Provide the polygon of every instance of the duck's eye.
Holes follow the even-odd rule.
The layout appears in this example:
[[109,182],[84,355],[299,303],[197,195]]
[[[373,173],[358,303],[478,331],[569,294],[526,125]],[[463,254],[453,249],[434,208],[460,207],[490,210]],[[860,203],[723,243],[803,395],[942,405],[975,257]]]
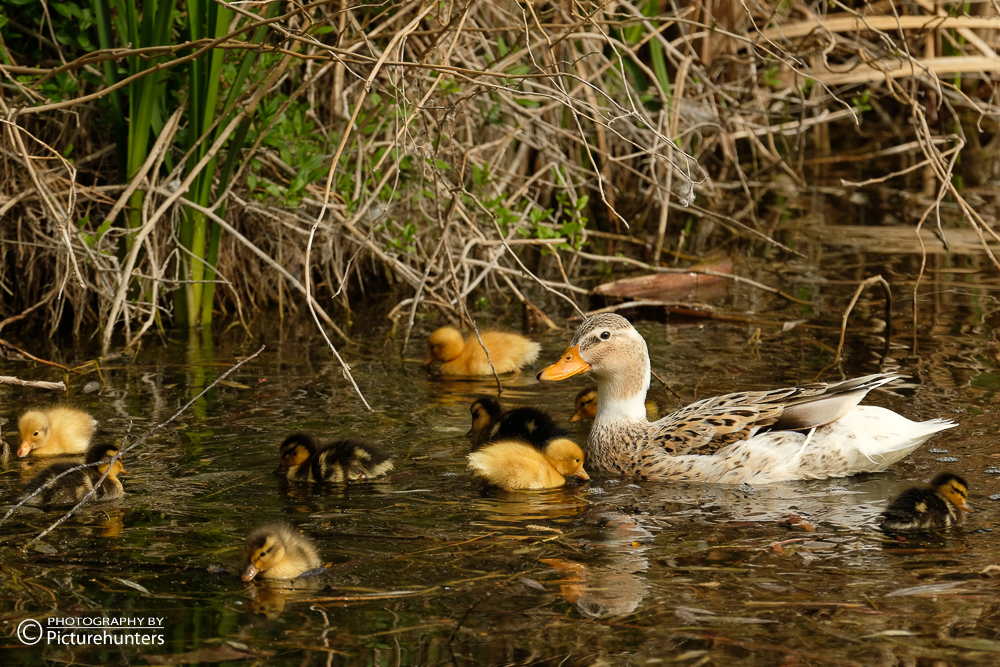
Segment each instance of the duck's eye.
[[36,431],[33,433],[33,437],[35,437],[39,436],[40,431]]
[[610,332],[608,331],[605,331],[601,332],[600,337],[603,340],[608,340],[611,336]]

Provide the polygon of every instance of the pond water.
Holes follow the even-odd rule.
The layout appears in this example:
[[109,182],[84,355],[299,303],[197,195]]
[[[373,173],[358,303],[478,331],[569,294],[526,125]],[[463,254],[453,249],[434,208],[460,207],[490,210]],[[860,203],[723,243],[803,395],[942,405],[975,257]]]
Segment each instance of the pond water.
[[[423,339],[440,321],[419,322],[403,365],[394,340],[380,356],[389,325],[354,326],[355,344],[339,346],[374,412],[365,410],[309,321],[273,321],[252,336],[232,329],[214,341],[147,338],[138,354],[68,376],[70,401],[100,419],[99,439],[119,440],[132,423],[132,438],[168,418],[210,381],[264,343],[266,350],[126,458],[125,500],[89,506],[39,542],[24,546],[61,514],[22,509],[0,528],[0,606],[3,664],[368,664],[723,665],[979,665],[1000,661],[1000,553],[995,526],[1000,490],[1000,449],[997,445],[999,280],[987,264],[939,257],[921,285],[915,330],[911,294],[918,258],[875,259],[850,250],[823,258],[837,273],[824,273],[808,262],[774,265],[758,276],[818,305],[801,306],[737,285],[718,303],[745,319],[640,321],[657,372],[681,398],[655,390],[665,410],[714,394],[899,370],[908,380],[866,399],[915,419],[952,418],[961,426],[938,435],[887,473],[744,489],[711,485],[641,483],[595,476],[590,482],[546,492],[485,492],[465,470],[470,400],[494,389],[493,379],[452,380],[425,373]],[[396,470],[379,481],[343,486],[291,485],[275,476],[278,444],[296,430],[324,440],[349,435],[375,440],[396,455]],[[947,468],[969,479],[974,509],[963,529],[897,542],[872,528],[888,496]],[[243,540],[254,526],[284,518],[315,539],[329,570],[302,589],[242,583],[237,573]],[[158,619],[150,646],[69,646],[47,638],[24,647],[15,632],[29,618],[48,625],[50,619]],[[573,413],[572,398],[591,378],[540,384],[529,371],[504,380],[507,401],[542,405],[564,420]],[[889,276],[896,296],[887,358],[880,290],[866,291],[850,323],[843,363],[819,375],[834,358],[841,314],[859,280],[877,273]],[[54,398],[36,389],[3,388],[3,436],[13,442],[16,417],[25,407]],[[14,460],[0,474],[0,495],[8,507],[28,473],[24,462]],[[573,326],[543,335],[540,366],[555,360],[571,338]],[[74,365],[93,357],[92,349],[41,350],[11,338],[37,355]],[[8,361],[5,374],[40,380],[60,379],[51,367]],[[82,393],[85,383],[102,380],[100,392]],[[805,532],[794,517],[805,517],[816,529]],[[588,426],[573,424],[582,443]]]

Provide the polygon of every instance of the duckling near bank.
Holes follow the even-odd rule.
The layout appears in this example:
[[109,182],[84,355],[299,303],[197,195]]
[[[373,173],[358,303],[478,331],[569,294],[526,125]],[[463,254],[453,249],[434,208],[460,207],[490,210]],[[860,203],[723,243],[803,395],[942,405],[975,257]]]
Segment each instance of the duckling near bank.
[[293,481],[342,483],[379,477],[394,469],[390,455],[370,444],[349,439],[342,440],[319,446],[306,434],[294,434],[286,439],[280,447],[281,463],[276,471]]
[[[109,461],[118,451],[118,446],[95,444],[87,452],[84,464],[93,464],[104,461],[99,465],[75,470],[64,475],[29,500],[26,504],[40,507],[60,505],[75,505],[92,489],[110,465]],[[117,475],[126,474],[120,458],[111,467],[108,475],[97,489],[94,498],[101,501],[122,498],[124,493],[122,484]],[[28,482],[18,500],[25,498],[49,481],[65,472],[77,467],[79,463],[61,462],[46,467]]]
[[247,583],[259,575],[262,579],[293,579],[323,566],[313,541],[289,525],[282,522],[259,527],[250,533],[245,544],[245,552],[242,568],[242,580]]
[[963,478],[953,473],[944,472],[937,475],[928,486],[914,486],[904,491],[890,502],[880,518],[880,526],[884,532],[918,532],[944,528],[961,523],[965,513],[974,511],[967,503],[969,486]]
[[74,455],[86,452],[98,422],[88,414],[80,410],[61,406],[38,410],[30,410],[21,415],[18,424],[21,441],[18,451],[18,457],[24,457],[31,453],[40,456]]
[[646,419],[644,400],[650,383],[650,363],[646,342],[626,318],[606,312],[584,320],[560,360],[538,373],[539,380],[560,380],[590,370],[597,376],[599,392],[597,412],[587,444],[588,464],[607,471],[645,480],[764,484],[801,479],[819,479],[882,471],[921,445],[935,433],[958,425],[940,418],[917,423],[884,408],[858,405],[868,392],[898,378],[894,373],[880,373],[835,383],[818,383],[767,391],[740,392],[701,400],[652,423]]
[[[575,408],[575,412],[569,421],[577,421],[586,420],[591,421],[595,419],[597,411],[598,399],[598,390],[596,385],[591,385],[581,390],[576,396],[574,400]],[[651,399],[647,396],[647,400],[645,401],[646,415],[648,420],[653,422],[660,418],[660,410],[659,406],[655,400]]]
[[[438,329],[428,339],[429,354],[423,365],[427,366],[436,361],[443,362],[440,369],[443,375],[468,376],[492,375],[493,371],[480,343],[474,334],[464,341],[461,333],[453,327],[446,326]],[[489,352],[490,358],[498,374],[516,371],[536,360],[541,350],[540,344],[515,333],[488,331],[480,334],[483,344]]]
[[488,484],[508,490],[556,488],[565,485],[567,476],[575,476],[585,480],[590,478],[583,467],[584,455],[580,447],[568,439],[561,438],[548,443],[543,451],[527,443],[514,440],[490,441],[468,455],[468,467],[476,477],[485,480]]

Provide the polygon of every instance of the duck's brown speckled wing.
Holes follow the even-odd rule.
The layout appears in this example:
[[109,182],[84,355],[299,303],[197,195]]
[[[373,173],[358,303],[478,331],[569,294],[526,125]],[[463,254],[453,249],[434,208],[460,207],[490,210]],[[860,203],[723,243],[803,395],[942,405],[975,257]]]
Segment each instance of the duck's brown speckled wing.
[[798,430],[816,427],[834,421],[855,407],[871,389],[891,381],[897,375],[885,372],[832,384],[818,383],[766,391],[734,393],[698,401],[650,425],[650,444],[658,444],[671,454],[678,455],[696,454],[709,455],[726,446],[746,439],[757,433],[768,430]]

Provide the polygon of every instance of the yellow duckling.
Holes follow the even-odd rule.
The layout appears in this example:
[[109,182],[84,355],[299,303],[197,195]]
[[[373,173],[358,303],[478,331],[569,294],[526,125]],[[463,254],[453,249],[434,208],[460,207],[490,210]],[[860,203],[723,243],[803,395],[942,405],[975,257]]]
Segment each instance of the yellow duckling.
[[470,433],[474,438],[473,452],[468,455],[468,466],[475,476],[506,490],[555,488],[564,485],[568,476],[590,479],[583,467],[584,455],[582,449],[568,438],[568,432],[561,427],[544,411],[529,407],[520,407],[504,411],[495,397],[482,397],[471,405],[472,425]]
[[[586,420],[591,421],[595,419],[597,411],[598,397],[598,390],[596,385],[591,385],[581,390],[576,396],[574,402],[576,411],[569,421],[575,421]],[[647,396],[645,403],[647,418],[651,422],[659,419],[660,411],[658,404]]]
[[[489,375],[493,372],[477,337],[473,335],[467,340],[463,340],[461,333],[453,327],[446,326],[438,329],[428,339],[429,354],[423,365],[427,366],[436,361],[442,361],[441,373],[445,375],[470,376]],[[489,352],[491,360],[498,374],[516,371],[536,360],[542,347],[537,343],[517,334],[491,331],[481,333],[483,344]]]
[[97,425],[96,420],[85,412],[67,407],[53,407],[43,410],[31,410],[21,415],[18,424],[21,441],[18,451],[18,457],[24,457],[32,452],[40,456],[49,456],[82,454],[86,451]]
[[334,442],[317,447],[312,438],[304,434],[294,434],[286,439],[280,447],[281,463],[276,471],[293,481],[325,482],[340,483],[365,480],[383,475],[394,468],[390,455],[369,444],[348,439]]
[[[64,475],[25,503],[35,506],[75,505],[92,489],[110,465],[109,461],[118,451],[118,446],[95,444],[87,452],[84,464],[95,464],[101,461],[100,465],[75,470]],[[111,500],[123,497],[124,493],[122,483],[116,476],[126,474],[120,459],[112,465],[108,475],[97,489],[93,500]],[[19,499],[23,499],[57,476],[78,466],[77,463],[59,462],[45,468],[29,481]]]
[[937,475],[928,486],[914,486],[904,491],[890,502],[880,518],[880,525],[884,532],[917,532],[950,527],[961,522],[965,513],[974,511],[967,503],[968,491],[969,487],[965,480],[956,474],[945,472]]
[[939,418],[917,423],[881,407],[858,406],[868,392],[897,378],[894,373],[881,373],[830,384],[822,383],[765,391],[742,392],[701,400],[654,422],[648,422],[644,403],[650,381],[650,362],[646,342],[631,324],[620,315],[605,313],[585,319],[559,361],[538,373],[539,380],[559,380],[592,370],[598,379],[598,407],[587,445],[589,466],[645,480],[764,484],[790,480],[816,479],[882,471],[911,452],[937,432],[957,425]]
[[529,444],[513,440],[491,441],[468,455],[468,467],[476,477],[506,490],[555,488],[565,485],[568,475],[587,480],[589,476],[583,468],[584,454],[580,447],[568,439],[558,439],[549,443],[543,451]]
[[290,525],[283,523],[277,523],[259,527],[250,533],[245,544],[242,579],[245,583],[252,580],[258,575],[264,579],[293,579],[323,566],[314,543]]

